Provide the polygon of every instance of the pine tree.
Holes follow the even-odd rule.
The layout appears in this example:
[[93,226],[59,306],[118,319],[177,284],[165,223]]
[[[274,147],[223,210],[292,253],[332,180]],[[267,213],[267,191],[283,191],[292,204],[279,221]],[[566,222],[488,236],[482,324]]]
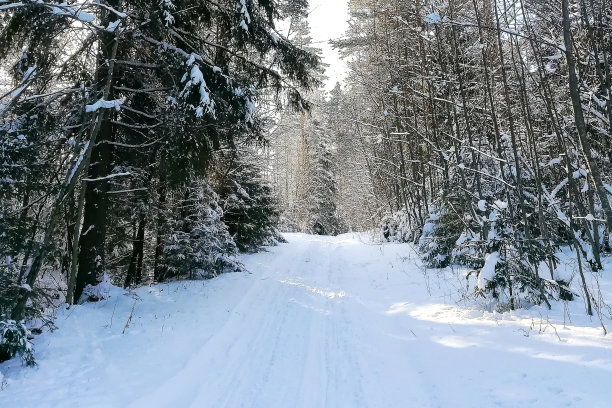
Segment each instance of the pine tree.
[[443,268],[449,265],[453,260],[453,251],[460,234],[461,222],[458,218],[458,215],[444,206],[439,207],[434,204],[430,205],[429,214],[427,221],[424,225],[422,234],[419,240],[419,249],[425,262],[429,267],[436,268]]

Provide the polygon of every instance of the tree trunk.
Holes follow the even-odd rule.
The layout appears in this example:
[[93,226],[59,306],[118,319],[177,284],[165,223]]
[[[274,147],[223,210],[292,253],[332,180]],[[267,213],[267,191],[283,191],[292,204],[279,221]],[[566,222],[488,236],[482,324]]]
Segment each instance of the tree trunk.
[[[108,179],[86,182],[83,227],[79,242],[78,270],[76,280],[74,299],[79,300],[85,287],[89,285],[97,285],[99,277],[104,274],[106,230],[108,203]],[[109,144],[103,143],[94,147],[92,154],[92,163],[87,176],[91,179],[105,178],[111,172],[111,153]],[[110,140],[112,136],[112,127],[109,120],[105,120],[101,127],[100,134],[101,140]]]
[[74,296],[78,262],[78,245],[81,228],[81,223],[82,219],[85,196],[86,182],[82,182],[81,190],[79,191],[77,209],[75,219],[75,223],[72,237],[71,248],[71,265],[68,279],[66,299],[66,303],[71,306],[74,302]]
[[166,189],[164,176],[161,174],[159,182],[160,185],[158,189],[158,203],[156,233],[156,244],[154,266],[154,282],[162,282],[165,278],[160,268],[160,262],[163,250],[163,234],[164,218],[166,199]]
[[[92,152],[101,129],[101,124],[104,119],[105,114],[102,112],[95,116],[90,136],[90,139],[83,153],[83,159],[78,167],[72,172],[67,175],[66,182],[52,206],[51,211],[42,242],[30,269],[26,282],[30,287],[34,287],[36,281],[41,270],[44,259],[51,244],[51,240],[56,227],[61,215],[64,202],[68,194],[74,190],[78,179],[83,170],[88,168],[91,160]],[[16,304],[12,311],[11,316],[13,320],[22,320],[25,315],[25,308],[30,293],[27,289],[22,289],[19,294]],[[108,61],[108,72],[103,95],[106,99],[110,93],[111,81],[115,65],[114,60],[118,45],[118,39],[113,37],[111,52]]]
[[135,238],[133,241],[133,249],[124,285],[127,288],[134,284],[139,284],[142,279],[142,264],[144,248],[144,239],[146,224],[146,215],[143,210],[140,215],[137,231]]
[[569,87],[574,113],[575,122],[580,142],[588,169],[596,189],[601,205],[606,217],[608,231],[612,231],[612,205],[609,200],[601,178],[600,170],[597,164],[593,163],[591,146],[589,137],[587,133],[580,95],[578,78],[576,73],[575,60],[573,49],[570,27],[569,6],[569,0],[562,0],[563,32],[565,51],[568,66],[569,80]]

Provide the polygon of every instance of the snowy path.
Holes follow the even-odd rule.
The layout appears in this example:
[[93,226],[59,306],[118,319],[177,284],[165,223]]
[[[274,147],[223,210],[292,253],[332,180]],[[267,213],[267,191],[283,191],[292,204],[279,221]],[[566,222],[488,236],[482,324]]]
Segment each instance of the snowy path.
[[[132,298],[116,290],[109,301],[83,306],[57,316],[58,331],[37,338],[38,369],[22,369],[15,360],[0,366],[6,381],[0,395],[0,407],[259,407],[263,408],[372,407],[610,407],[609,389],[612,379],[612,336],[603,336],[596,321],[563,326],[562,310],[550,312],[551,327],[539,314],[543,308],[503,316],[455,306],[451,301],[457,282],[425,278],[408,245],[372,245],[361,242],[358,236],[316,237],[290,233],[289,242],[267,252],[243,258],[251,274],[229,274],[207,282],[184,282],[139,289]],[[135,315],[122,334],[132,307]]]

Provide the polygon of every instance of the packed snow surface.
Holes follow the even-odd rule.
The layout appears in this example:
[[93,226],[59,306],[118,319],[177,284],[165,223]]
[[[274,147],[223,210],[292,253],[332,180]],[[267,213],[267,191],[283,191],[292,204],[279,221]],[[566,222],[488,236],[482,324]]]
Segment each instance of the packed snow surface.
[[[612,379],[612,336],[605,336],[598,320],[585,318],[581,299],[567,305],[556,302],[550,312],[543,306],[499,315],[473,303],[460,302],[457,288],[466,282],[459,272],[433,270],[425,274],[413,250],[407,244],[371,244],[365,235],[343,235],[335,238],[288,234],[288,242],[266,252],[242,257],[248,273],[229,273],[212,280],[162,284],[127,292],[112,287],[108,300],[59,311],[56,321],[59,330],[37,336],[35,343],[38,368],[23,368],[16,359],[0,365],[4,377],[0,399],[0,407],[255,407],[268,408],[453,407],[610,407],[610,386]],[[610,296],[612,285],[600,282],[605,296]]]

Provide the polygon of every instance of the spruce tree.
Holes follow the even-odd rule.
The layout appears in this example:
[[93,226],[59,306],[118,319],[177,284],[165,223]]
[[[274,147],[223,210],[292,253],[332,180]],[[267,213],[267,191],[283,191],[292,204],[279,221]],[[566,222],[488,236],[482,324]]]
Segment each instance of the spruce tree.
[[307,215],[304,228],[307,232],[322,235],[337,235],[340,231],[340,223],[337,214],[336,204],[337,196],[337,186],[334,172],[333,155],[333,148],[325,129],[322,128],[321,124],[315,121],[313,124],[312,146],[310,164],[308,174],[306,206]]
[[213,178],[216,190],[220,196],[220,204],[223,209],[225,223],[238,248],[242,252],[255,252],[266,246],[274,245],[284,241],[278,230],[279,216],[278,205],[267,180],[263,176],[261,167],[255,162],[262,159],[255,154],[243,151],[240,155],[233,155],[229,157],[220,157],[216,166],[216,173]]
[[[100,3],[50,5],[43,2],[19,2],[3,7],[0,46],[1,60],[19,64],[19,84],[2,105],[2,129],[31,120],[30,129],[43,129],[47,139],[30,139],[32,151],[50,153],[42,147],[54,142],[56,149],[40,167],[53,172],[47,187],[28,196],[23,190],[13,194],[16,213],[24,212],[39,217],[32,250],[11,244],[6,251],[16,262],[28,266],[23,274],[15,277],[17,286],[24,282],[34,287],[42,268],[58,256],[71,261],[68,299],[78,299],[86,285],[95,285],[105,272],[124,277],[126,286],[142,279],[147,247],[140,244],[149,236],[161,236],[156,228],[164,222],[146,217],[146,208],[163,208],[164,195],[170,196],[207,177],[213,152],[223,145],[233,148],[235,136],[257,138],[262,130],[254,123],[253,115],[261,89],[273,89],[278,96],[284,89],[287,102],[301,109],[309,105],[298,92],[298,87],[308,88],[317,82],[312,73],[318,64],[318,57],[296,46],[276,31],[275,21],[290,11],[304,13],[306,3],[245,0],[239,3],[230,0],[214,3],[186,1],[160,2],[114,0]],[[11,314],[18,319],[24,318],[29,293],[21,291]],[[121,210],[129,200],[137,201],[138,212],[127,214]],[[109,247],[132,248],[130,256],[109,253]],[[65,219],[68,234],[60,235],[58,229]],[[6,177],[17,176],[15,168],[8,168]],[[120,231],[109,231],[109,225],[119,226]]]
[[173,210],[166,217],[165,227],[160,238],[162,247],[158,267],[157,281],[182,278],[194,279],[211,278],[221,273],[241,270],[241,266],[236,259],[237,248],[223,220],[223,212],[218,202],[219,197],[208,185],[204,179],[183,189],[174,197]]

